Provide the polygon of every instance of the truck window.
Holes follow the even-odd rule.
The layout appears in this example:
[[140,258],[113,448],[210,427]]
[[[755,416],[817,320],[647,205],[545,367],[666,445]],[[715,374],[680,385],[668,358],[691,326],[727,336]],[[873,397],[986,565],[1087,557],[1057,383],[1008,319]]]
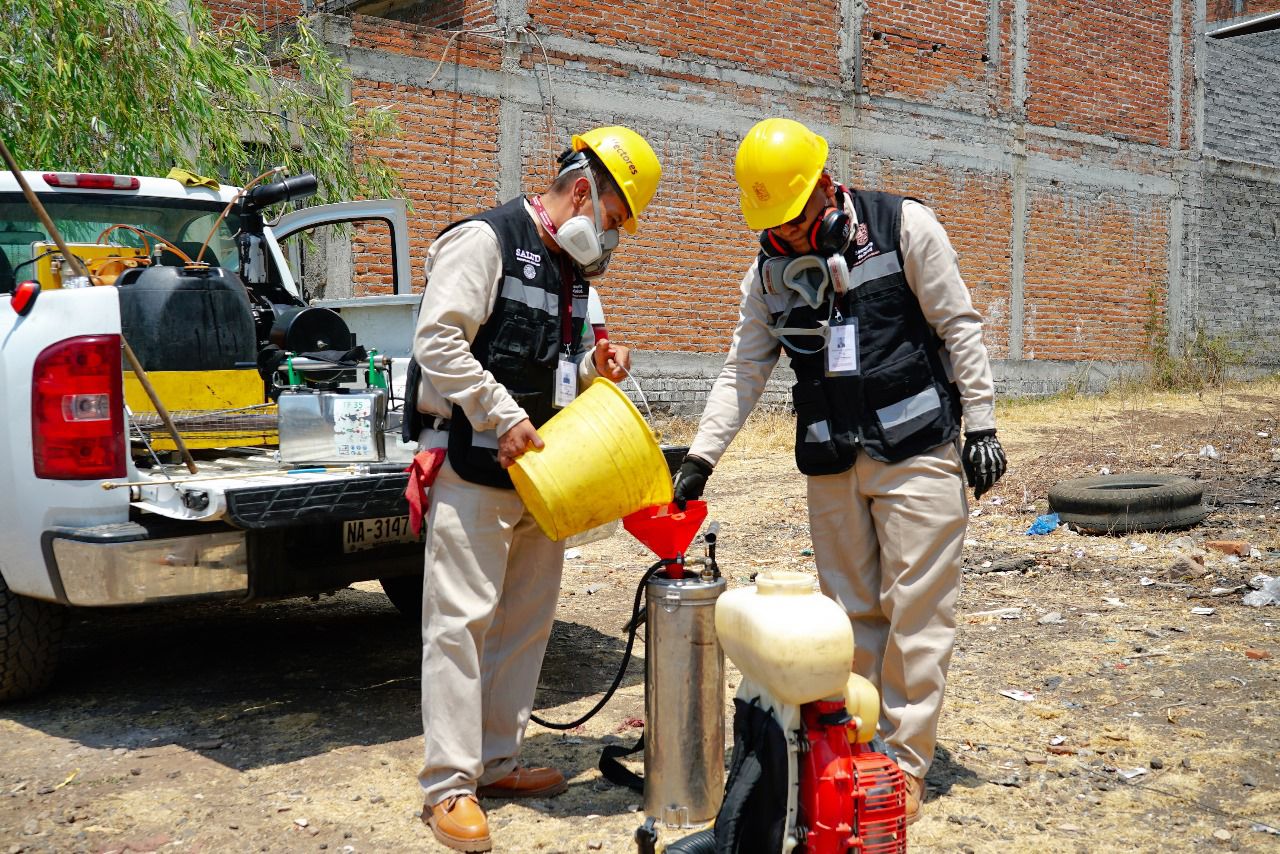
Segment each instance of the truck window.
[[[104,230],[115,224],[124,224],[148,230],[172,242],[194,259],[225,204],[217,201],[144,197],[111,197],[104,194],[72,193],[41,193],[40,197],[67,243],[96,243]],[[34,242],[48,242],[50,238],[20,193],[0,194],[0,251],[5,257],[0,263],[0,292],[12,289],[12,282],[3,281],[6,271],[17,282],[30,277]],[[203,260],[213,265],[237,267],[237,253],[233,237],[240,225],[233,209],[214,234]],[[119,228],[106,239],[111,243],[142,248],[141,238],[135,233]],[[166,252],[161,255],[161,263],[179,264],[177,256]]]
[[322,225],[291,235],[280,243],[296,281],[300,281],[311,299],[337,299],[381,294],[390,296],[394,291],[394,262],[390,223],[380,219],[360,219],[353,221]]

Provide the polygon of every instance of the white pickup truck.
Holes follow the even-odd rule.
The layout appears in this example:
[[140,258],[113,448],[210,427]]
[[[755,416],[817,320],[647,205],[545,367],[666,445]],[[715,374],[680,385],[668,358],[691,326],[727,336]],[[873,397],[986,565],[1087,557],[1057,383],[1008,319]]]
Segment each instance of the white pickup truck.
[[[282,454],[287,424],[274,396],[292,385],[295,394],[373,385],[368,368],[298,371],[284,352],[345,351],[356,346],[336,311],[307,306],[299,266],[324,254],[302,246],[301,233],[321,226],[364,221],[375,226],[347,225],[367,255],[370,232],[386,236],[380,269],[397,295],[369,299],[411,315],[410,272],[404,202],[366,201],[298,209],[267,224],[264,210],[315,189],[310,175],[260,186],[237,198],[238,188],[210,189],[161,178],[89,174],[24,172],[74,253],[90,261],[91,282],[74,278],[10,174],[0,176],[0,566],[0,702],[43,690],[52,680],[67,607],[133,606],[222,598],[249,601],[331,591],[361,580],[380,579],[393,602],[410,613],[419,606],[422,548],[407,528],[405,456],[394,414],[385,423],[386,443],[348,431],[329,452]],[[131,344],[194,457],[197,473],[189,473],[138,380],[121,361],[122,339]]]

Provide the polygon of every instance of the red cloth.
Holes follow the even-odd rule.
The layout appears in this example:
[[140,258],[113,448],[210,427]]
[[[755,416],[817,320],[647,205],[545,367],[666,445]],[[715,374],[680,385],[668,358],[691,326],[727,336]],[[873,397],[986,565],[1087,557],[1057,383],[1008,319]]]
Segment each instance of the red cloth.
[[436,448],[419,452],[406,470],[410,474],[405,494],[410,510],[410,522],[413,533],[418,536],[430,506],[428,491],[436,479],[445,459],[446,449]]

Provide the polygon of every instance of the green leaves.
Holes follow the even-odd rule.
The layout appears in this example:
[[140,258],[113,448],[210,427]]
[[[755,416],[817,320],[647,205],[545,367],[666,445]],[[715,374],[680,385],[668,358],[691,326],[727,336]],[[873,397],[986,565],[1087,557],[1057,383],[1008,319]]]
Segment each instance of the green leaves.
[[0,0],[0,133],[24,168],[162,175],[175,165],[241,185],[269,166],[284,165],[292,174],[313,171],[321,184],[317,204],[358,196],[391,196],[397,187],[394,173],[382,159],[364,154],[366,142],[398,133],[395,115],[382,107],[361,111],[350,101],[350,73],[314,34],[306,18],[281,38],[269,39],[247,18],[218,27],[202,0],[190,0],[188,17],[176,17],[168,0]]

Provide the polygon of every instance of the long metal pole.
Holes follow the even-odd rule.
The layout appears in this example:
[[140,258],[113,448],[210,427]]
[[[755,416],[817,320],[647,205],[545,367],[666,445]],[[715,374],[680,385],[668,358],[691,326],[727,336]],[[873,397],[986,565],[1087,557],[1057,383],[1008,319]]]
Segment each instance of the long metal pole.
[[[0,156],[17,181],[25,197],[75,275],[88,277],[89,273],[79,258],[70,251],[46,210],[27,182],[22,172],[4,141],[0,138]],[[122,332],[120,337],[125,358],[153,405],[162,422],[169,432],[188,470],[193,474],[198,473],[198,468],[170,415],[154,388],[141,364]]]

